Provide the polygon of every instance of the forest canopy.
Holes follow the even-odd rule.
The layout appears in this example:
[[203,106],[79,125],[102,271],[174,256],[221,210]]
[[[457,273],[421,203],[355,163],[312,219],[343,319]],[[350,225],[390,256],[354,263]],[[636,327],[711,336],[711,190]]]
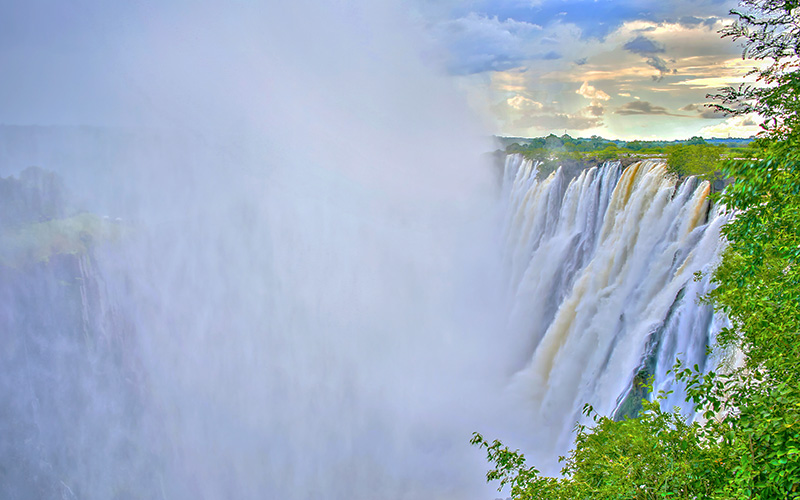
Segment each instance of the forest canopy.
[[720,177],[723,162],[732,159],[757,157],[760,149],[754,138],[745,138],[707,139],[697,136],[684,140],[668,141],[618,141],[595,136],[588,138],[574,138],[566,134],[559,137],[551,133],[548,137],[526,138],[497,138],[505,147],[505,154],[521,154],[527,158],[544,163],[547,171],[551,171],[564,162],[582,161],[594,164],[607,161],[622,160],[634,161],[646,158],[661,158],[665,159],[671,172],[681,177],[693,175],[709,180]]

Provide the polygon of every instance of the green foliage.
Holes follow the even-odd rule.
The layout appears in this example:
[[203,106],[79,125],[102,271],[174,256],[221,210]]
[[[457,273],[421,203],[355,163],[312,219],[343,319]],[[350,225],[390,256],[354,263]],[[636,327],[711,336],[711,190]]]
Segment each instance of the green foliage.
[[633,141],[625,143],[604,139],[598,136],[588,138],[573,138],[568,135],[558,137],[552,134],[546,137],[527,139],[524,144],[512,143],[506,149],[507,154],[521,154],[529,159],[557,163],[565,161],[577,161],[599,162],[616,160],[624,158],[641,158],[664,157],[668,153],[675,157],[668,163],[677,165],[673,170],[677,175],[700,175],[711,179],[719,169],[722,158],[755,157],[752,150],[741,146],[743,140],[733,140],[729,143],[709,143],[700,136],[681,141]]
[[29,224],[16,228],[0,231],[0,264],[15,267],[48,260],[53,254],[83,254],[97,241],[113,241],[123,236],[126,231],[125,226],[88,213],[83,213],[70,217]]
[[775,378],[775,373],[762,370],[740,370],[727,375],[708,374],[700,375],[696,370],[684,369],[677,371],[677,378],[688,383],[688,394],[697,409],[704,411],[705,422],[695,425],[704,435],[704,441],[709,449],[717,448],[719,462],[725,464],[725,484],[717,498],[800,498],[800,390],[792,383]]
[[607,161],[615,159],[619,156],[619,148],[614,144],[610,144],[602,150],[596,153],[596,158],[601,161]]
[[678,411],[664,412],[658,403],[663,394],[655,402],[643,400],[643,411],[638,418],[618,421],[595,414],[590,406],[584,407],[584,413],[593,419],[594,427],[578,426],[575,447],[567,457],[560,457],[564,464],[561,478],[543,477],[535,467],[528,467],[522,454],[510,451],[497,441],[488,444],[479,433],[474,434],[472,443],[486,449],[487,458],[497,466],[486,475],[488,480],[500,480],[500,486],[510,485],[512,497],[516,499],[603,499],[607,498],[634,499],[679,499],[712,498],[725,487],[726,470],[718,449],[725,447],[724,443],[709,443],[699,427],[687,422]]
[[800,330],[800,274],[798,264],[800,257],[800,170],[800,137],[775,142],[766,148],[763,160],[729,163],[725,167],[725,173],[737,179],[721,197],[721,201],[736,213],[735,219],[723,229],[730,243],[723,260],[713,276],[720,286],[711,294],[716,303],[732,320],[734,327],[725,331],[721,339],[724,343],[740,345],[748,354],[747,363],[752,368],[763,366],[796,380],[799,376],[794,363],[800,359],[800,345],[796,336]]
[[702,138],[692,138],[699,139],[704,142],[691,144],[688,141],[686,145],[671,146],[667,148],[667,164],[670,171],[681,177],[693,175],[702,177],[710,180],[716,177],[717,172],[721,167],[721,160],[725,147],[706,145]]
[[500,489],[510,485],[512,498],[521,500],[612,499],[710,499],[714,500],[800,498],[800,388],[795,384],[772,379],[763,371],[737,371],[724,375],[713,373],[701,374],[696,367],[684,368],[677,364],[676,377],[686,383],[688,398],[704,418],[690,423],[676,410],[665,412],[660,403],[666,394],[660,394],[654,401],[642,400],[643,409],[638,417],[618,421],[595,414],[588,405],[583,412],[593,417],[593,427],[578,425],[575,446],[568,456],[559,458],[564,463],[560,478],[542,476],[537,469],[526,464],[524,456],[518,451],[511,451],[498,441],[489,443],[479,434],[474,434],[472,443],[486,449],[488,460],[496,466],[487,473],[487,481],[500,480]]
[[[594,414],[594,427],[579,427],[575,448],[563,460],[562,478],[545,478],[518,453],[509,451],[496,441],[490,444],[476,434],[472,442],[486,449],[488,458],[495,466],[488,477],[511,487],[514,499],[785,499],[800,498],[800,306],[800,73],[800,2],[796,0],[743,0],[737,22],[724,30],[724,36],[744,40],[745,55],[769,63],[756,72],[760,86],[724,89],[719,108],[733,114],[757,112],[766,118],[762,137],[748,150],[727,152],[733,159],[720,163],[723,175],[735,180],[718,199],[734,217],[723,229],[729,245],[712,277],[717,287],[707,298],[730,318],[732,326],[721,333],[718,348],[737,347],[744,353],[744,365],[725,374],[701,373],[697,367],[675,366],[676,379],[686,384],[689,404],[703,417],[689,423],[677,413],[662,411],[659,400],[645,401],[639,417],[617,421]],[[668,148],[670,166],[682,174],[696,174],[697,157],[720,158],[720,151],[693,138],[693,143]],[[645,148],[630,142],[628,148]]]

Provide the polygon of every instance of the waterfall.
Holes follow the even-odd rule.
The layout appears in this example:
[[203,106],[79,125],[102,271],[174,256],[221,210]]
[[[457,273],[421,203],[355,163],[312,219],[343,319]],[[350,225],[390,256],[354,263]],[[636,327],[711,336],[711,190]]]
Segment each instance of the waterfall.
[[[536,456],[551,457],[565,453],[572,441],[573,428],[583,404],[591,404],[600,414],[622,416],[634,413],[636,400],[642,397],[635,384],[652,376],[655,391],[674,391],[664,403],[669,407],[677,405],[690,414],[681,392],[667,372],[679,356],[686,364],[707,368],[706,348],[726,321],[698,300],[710,289],[708,274],[714,266],[724,245],[719,231],[727,218],[708,206],[709,183],[691,177],[681,182],[667,173],[664,161],[645,160],[624,168],[616,161],[582,171],[576,178],[568,179],[560,168],[545,178],[539,178],[538,164],[514,154],[505,161],[503,180],[504,218],[504,265],[509,321],[508,333],[518,352],[509,391],[517,399],[533,429],[548,429],[534,434],[532,446]],[[697,270],[706,273],[699,282],[692,278]]]

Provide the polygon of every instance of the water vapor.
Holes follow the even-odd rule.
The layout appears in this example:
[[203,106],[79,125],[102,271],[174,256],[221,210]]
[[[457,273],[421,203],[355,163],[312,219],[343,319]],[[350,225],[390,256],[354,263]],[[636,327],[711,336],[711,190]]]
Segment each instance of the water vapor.
[[[418,29],[400,4],[384,3],[145,2],[111,7],[92,2],[75,2],[76,27],[60,26],[35,66],[46,76],[45,59],[56,58],[58,42],[68,42],[80,64],[72,70],[48,75],[80,90],[71,102],[52,102],[54,121],[113,127],[30,131],[21,146],[5,150],[4,168],[13,169],[18,162],[37,162],[62,174],[84,208],[120,219],[128,230],[124,242],[98,246],[85,279],[97,279],[103,315],[97,330],[123,344],[125,364],[137,377],[108,390],[80,389],[84,404],[67,400],[79,422],[92,422],[92,430],[81,424],[47,446],[67,497],[106,498],[156,494],[164,498],[482,498],[485,494],[479,456],[468,449],[469,435],[494,407],[488,403],[495,365],[485,353],[491,349],[493,276],[476,262],[487,257],[495,174],[481,155],[490,149],[486,134],[441,73],[421,61]],[[72,438],[88,458],[78,467],[63,459]],[[52,12],[36,8],[30,28],[48,25]],[[136,416],[121,421],[101,410],[112,405]],[[65,429],[61,416],[42,420],[42,428]],[[91,351],[97,365],[108,366],[106,350]],[[88,35],[72,31],[88,25]]]

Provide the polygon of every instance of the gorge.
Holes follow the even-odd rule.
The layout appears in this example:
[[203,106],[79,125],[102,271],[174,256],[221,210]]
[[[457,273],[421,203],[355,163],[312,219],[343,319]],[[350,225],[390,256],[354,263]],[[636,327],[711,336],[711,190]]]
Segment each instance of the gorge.
[[[103,203],[119,212],[96,217],[70,205],[45,171],[28,170],[18,179],[4,179],[4,193],[26,217],[3,220],[2,330],[5,345],[3,387],[4,408],[0,473],[8,497],[115,498],[491,498],[494,493],[482,482],[484,463],[467,442],[473,430],[499,435],[551,466],[571,443],[571,432],[585,402],[606,414],[631,414],[639,397],[634,381],[653,376],[656,390],[676,390],[666,372],[679,354],[686,363],[713,366],[719,360],[706,358],[706,348],[725,321],[696,299],[708,290],[707,276],[696,282],[692,273],[711,269],[722,248],[719,230],[725,219],[708,205],[708,183],[670,178],[661,162],[646,161],[624,168],[614,161],[569,176],[562,170],[538,177],[536,164],[514,155],[506,159],[499,188],[485,175],[483,195],[470,194],[471,207],[421,193],[375,197],[375,191],[324,171],[279,171],[264,179],[246,170],[223,174],[215,167],[216,156],[197,156],[190,190],[172,170],[143,176]],[[6,149],[5,166],[64,156],[30,130],[28,148]],[[139,138],[119,140],[123,158],[169,161],[159,143]],[[99,160],[83,157],[59,167],[68,187],[71,170]],[[93,141],[110,142],[101,135],[83,138],[85,152]],[[193,151],[208,147],[185,139]],[[668,401],[681,403],[680,389]]]

